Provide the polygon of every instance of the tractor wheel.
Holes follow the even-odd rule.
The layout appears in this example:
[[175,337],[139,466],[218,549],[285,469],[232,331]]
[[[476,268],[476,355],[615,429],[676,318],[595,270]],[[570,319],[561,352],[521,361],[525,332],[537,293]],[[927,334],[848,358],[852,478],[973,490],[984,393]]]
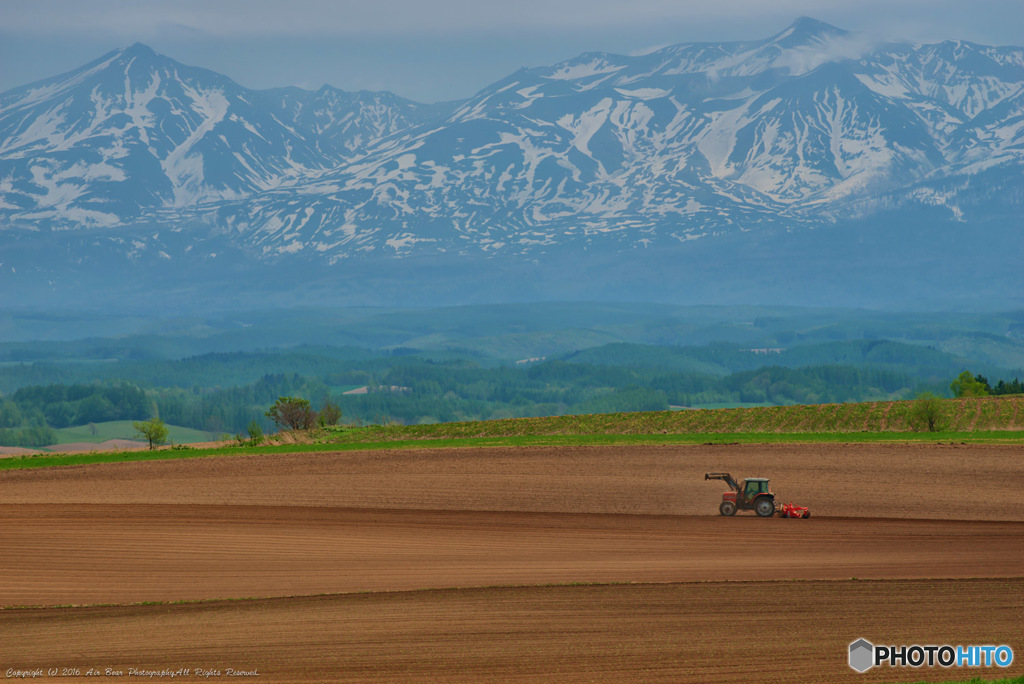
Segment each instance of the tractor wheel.
[[772,517],[775,513],[775,506],[773,501],[768,498],[760,498],[755,504],[755,511],[759,517]]
[[735,504],[731,502],[727,501],[721,504],[719,509],[722,516],[731,516],[735,514],[737,509]]
[[805,518],[809,518],[811,515],[809,510],[807,510],[806,512],[805,510],[803,517]]

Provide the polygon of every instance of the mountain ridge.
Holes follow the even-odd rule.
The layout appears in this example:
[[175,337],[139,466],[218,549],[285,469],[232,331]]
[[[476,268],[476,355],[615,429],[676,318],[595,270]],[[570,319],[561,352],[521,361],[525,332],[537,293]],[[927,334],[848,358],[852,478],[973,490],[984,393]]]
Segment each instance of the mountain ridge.
[[[363,269],[414,284],[419,264],[455,264],[468,273],[534,273],[533,262],[577,270],[586,282],[600,279],[611,264],[682,263],[748,253],[759,271],[749,276],[789,293],[788,274],[761,256],[795,249],[836,268],[878,274],[892,248],[907,249],[920,225],[935,225],[928,256],[917,258],[913,270],[930,268],[965,251],[956,241],[985,234],[985,246],[969,248],[1002,272],[1013,273],[1009,255],[1022,253],[1020,222],[1013,217],[1024,202],[1024,48],[983,46],[959,41],[925,44],[875,40],[802,16],[781,32],[756,41],[683,43],[632,57],[592,51],[553,65],[521,69],[459,102],[423,105],[390,93],[351,93],[333,88],[249,90],[214,72],[181,64],[137,43],[68,73],[0,94],[0,240],[11,254],[28,245],[39,255],[78,240],[72,273],[133,260],[188,269],[228,261],[237,269],[289,266],[352,287],[349,274]],[[864,254],[864,264],[843,264],[850,243],[875,240],[880,255]],[[967,289],[948,283],[959,299],[993,296],[993,287]],[[874,283],[857,285],[866,302],[878,296]],[[0,268],[0,277],[17,289],[19,279]],[[1020,286],[1011,283],[1007,297],[1021,298]],[[708,278],[733,278],[725,266]]]

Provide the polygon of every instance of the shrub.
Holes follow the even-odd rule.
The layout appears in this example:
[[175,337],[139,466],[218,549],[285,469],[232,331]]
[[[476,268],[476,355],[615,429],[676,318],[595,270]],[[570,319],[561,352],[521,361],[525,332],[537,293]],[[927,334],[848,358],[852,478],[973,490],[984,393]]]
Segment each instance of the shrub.
[[942,429],[943,425],[943,400],[931,393],[925,392],[918,395],[911,406],[907,418],[908,423],[914,430],[932,432]]
[[312,409],[308,400],[290,396],[288,397],[280,397],[270,408],[265,415],[272,420],[278,427],[292,430],[311,429],[316,425],[317,415]]
[[263,430],[259,423],[256,419],[252,419],[249,424],[247,430],[250,442],[254,446],[262,443],[264,438]]
[[319,424],[324,427],[337,425],[342,417],[342,412],[339,406],[327,399],[324,404],[319,414]]

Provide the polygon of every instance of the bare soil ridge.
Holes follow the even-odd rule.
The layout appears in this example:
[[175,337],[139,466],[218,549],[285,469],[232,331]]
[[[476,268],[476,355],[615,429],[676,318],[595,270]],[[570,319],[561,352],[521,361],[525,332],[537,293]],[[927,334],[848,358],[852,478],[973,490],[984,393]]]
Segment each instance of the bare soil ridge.
[[182,460],[139,461],[39,469],[0,471],[0,501],[8,503],[257,505],[395,509],[466,510],[704,516],[717,516],[724,483],[702,480],[707,470],[730,471],[738,477],[767,476],[780,500],[809,506],[814,516],[1024,521],[1019,487],[1024,478],[1022,448],[1008,445],[824,444],[510,447],[244,455]]
[[490,588],[366,594],[167,606],[135,606],[0,612],[6,652],[18,654],[18,666],[24,669],[62,663],[101,663],[118,668],[231,668],[260,674],[240,681],[301,682],[563,682],[567,681],[705,683],[757,682],[822,684],[941,681],[1021,675],[1024,667],[1016,664],[1010,669],[875,668],[861,675],[846,666],[846,644],[865,636],[887,644],[963,643],[968,644],[1019,644],[1020,615],[1024,609],[1024,579],[1006,580],[933,580],[776,582]]
[[[255,506],[79,505],[1,505],[0,510],[0,572],[4,605],[74,605],[396,591],[430,588],[589,583],[665,583],[716,580],[844,579],[1013,577],[1024,564],[1024,523],[820,518],[808,520],[593,514],[368,510]],[[74,572],[57,574],[47,571],[67,559],[74,559]]]

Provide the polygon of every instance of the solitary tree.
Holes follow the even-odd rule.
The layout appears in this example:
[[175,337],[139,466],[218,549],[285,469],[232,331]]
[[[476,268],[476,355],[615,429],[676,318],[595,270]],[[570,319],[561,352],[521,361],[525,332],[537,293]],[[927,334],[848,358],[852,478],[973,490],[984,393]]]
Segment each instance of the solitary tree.
[[168,429],[159,417],[154,417],[149,420],[142,422],[134,422],[133,427],[139,435],[148,440],[150,450],[155,449],[156,446],[165,443],[168,437]]
[[312,409],[308,400],[289,396],[279,398],[265,414],[269,418],[280,428],[282,427],[293,430],[302,429],[310,429],[314,427],[317,419],[317,414]]
[[943,416],[943,404],[940,398],[929,392],[924,392],[918,395],[911,407],[908,417],[908,422],[913,429],[920,431],[934,432],[942,428]]

